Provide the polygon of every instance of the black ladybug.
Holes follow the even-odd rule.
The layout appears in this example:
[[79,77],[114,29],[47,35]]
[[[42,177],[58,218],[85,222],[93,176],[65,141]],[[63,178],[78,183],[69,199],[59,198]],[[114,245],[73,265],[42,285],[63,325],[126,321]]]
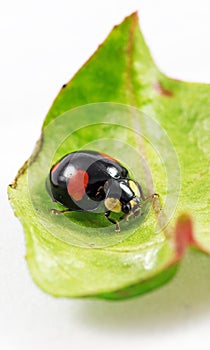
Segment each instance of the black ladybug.
[[65,213],[72,211],[85,212],[94,212],[103,202],[105,215],[109,221],[116,225],[116,232],[120,231],[119,222],[109,216],[111,212],[122,213],[120,220],[124,219],[128,220],[132,216],[138,216],[140,212],[141,199],[143,201],[151,199],[155,195],[145,198],[139,183],[129,178],[127,169],[120,164],[117,160],[106,154],[88,150],[89,151],[77,151],[66,155],[53,166],[50,171],[49,178],[47,181],[47,189],[53,200],[58,202],[65,206],[67,209],[60,211],[52,208],[52,212],[56,214]]

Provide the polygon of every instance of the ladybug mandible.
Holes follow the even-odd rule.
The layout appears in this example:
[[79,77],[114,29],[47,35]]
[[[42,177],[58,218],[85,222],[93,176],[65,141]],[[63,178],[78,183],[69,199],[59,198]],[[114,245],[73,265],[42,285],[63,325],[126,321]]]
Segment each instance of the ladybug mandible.
[[51,209],[54,214],[66,213],[71,211],[84,212],[93,212],[103,203],[105,217],[111,222],[116,225],[116,232],[120,232],[120,227],[118,221],[110,217],[111,212],[118,213],[123,213],[118,220],[128,220],[132,216],[137,217],[140,213],[141,201],[151,200],[154,195],[145,198],[142,189],[138,182],[130,179],[127,169],[120,164],[117,160],[106,154],[88,150],[88,151],[81,150],[67,154],[52,167],[47,182],[47,189],[53,201],[57,201],[68,209],[63,210]]

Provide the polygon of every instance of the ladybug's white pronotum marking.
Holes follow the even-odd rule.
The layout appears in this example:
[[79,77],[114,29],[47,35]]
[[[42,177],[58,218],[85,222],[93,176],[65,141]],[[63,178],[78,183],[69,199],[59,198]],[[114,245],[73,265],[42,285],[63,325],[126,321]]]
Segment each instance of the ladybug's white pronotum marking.
[[134,192],[135,196],[140,198],[141,197],[139,189],[135,182],[131,180],[129,180],[129,185],[132,191]]

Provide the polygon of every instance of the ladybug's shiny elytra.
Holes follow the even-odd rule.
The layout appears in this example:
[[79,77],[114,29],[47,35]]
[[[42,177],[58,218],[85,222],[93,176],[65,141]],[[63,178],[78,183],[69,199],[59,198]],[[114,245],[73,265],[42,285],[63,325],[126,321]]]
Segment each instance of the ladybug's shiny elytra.
[[111,212],[122,214],[119,220],[128,219],[132,216],[138,216],[140,213],[140,208],[141,202],[152,198],[153,196],[145,198],[139,183],[130,179],[126,168],[121,165],[118,161],[106,154],[93,151],[78,151],[68,154],[61,159],[51,168],[47,185],[47,189],[53,200],[58,202],[65,206],[67,209],[61,211],[54,209],[51,211],[56,214],[65,213],[73,211],[84,212],[94,212],[103,203],[104,213],[109,221],[116,225],[116,232],[120,232],[119,222],[110,217]]

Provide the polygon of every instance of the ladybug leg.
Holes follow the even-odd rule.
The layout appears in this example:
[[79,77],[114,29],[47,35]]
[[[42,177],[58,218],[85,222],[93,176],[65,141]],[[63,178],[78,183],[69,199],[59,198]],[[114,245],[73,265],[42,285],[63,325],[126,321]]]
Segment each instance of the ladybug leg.
[[105,213],[105,217],[112,223],[116,225],[115,229],[116,233],[119,233],[120,232],[120,228],[119,223],[118,221],[114,219],[109,217],[109,216],[111,212],[110,211],[106,211]]
[[143,201],[143,202],[147,202],[153,200],[155,198],[159,198],[159,195],[156,193],[153,194],[147,197],[145,197],[141,187],[138,183],[136,183],[138,187],[141,197]]
[[68,213],[72,211],[71,209],[59,210],[55,209],[51,209],[51,213],[56,215],[61,214],[63,214]]
[[159,198],[159,195],[156,193],[155,193],[147,197],[143,197],[145,198],[141,197],[143,198],[141,199],[145,202],[151,201],[156,198]]
[[102,186],[100,186],[97,191],[95,195],[96,197],[97,198],[101,198],[99,197],[103,196],[104,192],[104,187]]
[[124,220],[129,221],[129,219],[130,215],[128,214],[123,214],[120,218],[119,220]]

